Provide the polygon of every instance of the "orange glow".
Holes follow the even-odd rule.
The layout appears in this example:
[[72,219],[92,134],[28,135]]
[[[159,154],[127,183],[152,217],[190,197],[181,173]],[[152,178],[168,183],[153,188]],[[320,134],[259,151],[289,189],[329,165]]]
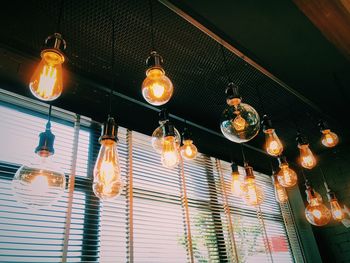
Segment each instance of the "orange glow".
[[164,138],[163,145],[163,149],[161,155],[161,161],[164,167],[172,168],[178,165],[179,161],[179,154],[176,145],[174,136],[168,136]]
[[278,182],[277,178],[275,179],[274,180],[275,198],[277,202],[282,203],[282,204],[287,202],[288,201],[288,197],[286,189]]
[[242,131],[246,129],[247,123],[245,119],[241,117],[241,116],[238,112],[238,114],[235,118],[232,123],[234,127],[234,129],[238,131]]
[[325,146],[330,148],[336,146],[338,144],[339,140],[337,135],[333,132],[332,132],[328,129],[324,130],[323,129],[322,134],[323,134],[321,140],[322,144]]
[[317,226],[323,226],[329,223],[330,220],[332,216],[330,210],[323,204],[322,199],[318,193],[316,192],[311,188],[307,188],[306,192],[307,198],[307,200],[309,204],[306,208],[305,210],[305,214],[306,218],[310,224]]
[[160,68],[150,68],[146,73],[146,77],[142,84],[142,92],[143,96],[147,102],[153,105],[159,106],[164,104],[169,101],[172,96],[173,92],[173,85],[169,78],[165,74],[164,70]]
[[333,199],[330,201],[331,211],[332,215],[334,220],[341,221],[344,217],[343,211],[342,210],[337,200],[338,199]]
[[316,163],[316,159],[310,149],[308,144],[303,144],[305,145],[298,145],[298,146],[300,150],[300,162],[302,166],[303,167],[307,169],[311,169],[315,167],[317,162]]
[[241,197],[243,194],[243,185],[241,179],[240,181],[240,176],[238,172],[232,172],[231,190],[233,195],[237,197]]
[[274,130],[275,129],[269,129],[265,131],[264,130],[265,136],[265,145],[267,153],[272,156],[279,156],[283,151],[283,146],[280,140]]
[[277,177],[279,184],[284,187],[293,187],[297,182],[297,175],[294,170],[291,169],[287,163],[284,163],[280,165],[280,170],[277,175]]
[[257,186],[254,178],[250,177],[246,177],[244,185],[244,191],[243,198],[247,205],[256,206],[261,204],[264,200],[264,193],[262,189],[258,186]]
[[191,140],[185,140],[183,141],[184,145],[182,146],[181,146],[180,150],[182,157],[186,158],[184,159],[192,160],[196,158],[197,154],[197,149],[195,145],[193,145],[193,141]]
[[119,161],[116,142],[110,139],[106,139],[101,141],[101,146],[94,170],[94,175],[93,190],[96,196],[103,200],[115,198],[121,194],[123,186],[119,164]]
[[64,61],[64,56],[57,51],[47,50],[42,51],[42,59],[31,79],[29,85],[31,91],[34,96],[41,100],[48,101],[54,100],[60,96],[62,92],[63,88],[62,79],[62,65]]

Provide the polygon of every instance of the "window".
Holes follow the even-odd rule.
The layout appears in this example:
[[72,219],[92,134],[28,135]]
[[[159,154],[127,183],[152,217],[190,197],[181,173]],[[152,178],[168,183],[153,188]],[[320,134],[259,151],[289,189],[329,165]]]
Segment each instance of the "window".
[[[59,201],[47,209],[32,211],[15,200],[11,188],[11,181],[17,169],[32,156],[38,141],[38,134],[43,131],[46,121],[47,105],[0,90],[1,97],[0,102],[0,194],[0,262],[134,262],[138,263],[189,262],[192,257],[197,263],[214,262],[234,262],[237,257],[240,262],[294,262],[297,254],[301,254],[289,206],[280,207],[274,198],[273,186],[269,176],[256,172],[256,180],[265,190],[265,201],[258,210],[245,205],[241,200],[229,194],[230,164],[202,154],[195,161],[187,162],[175,169],[166,169],[161,166],[159,155],[154,152],[150,144],[150,137],[121,127],[118,134],[119,139],[118,146],[121,168],[125,182],[125,188],[121,196],[112,201],[100,202],[94,195],[91,188],[93,167],[99,150],[98,138],[100,131],[100,125],[87,118],[81,117],[79,122],[74,114],[55,108],[53,114],[52,132],[56,135],[55,146],[57,161],[63,168],[70,183],[74,182]],[[76,166],[74,152],[77,145]],[[77,144],[73,143],[75,138],[78,138]]]

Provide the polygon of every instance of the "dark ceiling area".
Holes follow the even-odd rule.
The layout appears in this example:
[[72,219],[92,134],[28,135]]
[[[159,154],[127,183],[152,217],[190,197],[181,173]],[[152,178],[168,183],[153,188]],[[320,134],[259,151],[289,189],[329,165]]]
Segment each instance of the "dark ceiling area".
[[[350,63],[290,1],[223,1],[219,4],[211,1],[192,0],[188,1],[171,1],[174,5],[188,13],[227,42],[264,67],[307,100],[300,98],[229,50],[225,50],[231,79],[241,87],[243,101],[255,107],[261,116],[266,112],[271,117],[276,129],[286,148],[286,154],[293,162],[297,155],[295,136],[298,127],[309,139],[312,148],[317,153],[323,152],[317,123],[319,118],[324,118],[339,135],[343,144],[347,144],[349,132],[346,126],[345,106],[349,103],[350,92],[347,88],[350,84]],[[63,95],[53,105],[102,121],[106,118],[108,97],[111,80],[115,77],[113,111],[120,125],[150,135],[158,124],[157,112],[146,106],[141,93],[141,84],[145,76],[145,61],[151,50],[150,10],[148,1],[133,0],[113,1],[74,1],[64,0],[61,33],[67,42],[65,70],[65,89]],[[184,125],[182,118],[197,125],[191,128],[200,151],[227,160],[232,158],[242,163],[239,145],[232,143],[220,136],[219,122],[221,113],[225,107],[225,89],[228,83],[219,43],[174,12],[163,3],[154,1],[153,6],[154,19],[155,47],[165,60],[164,69],[175,85],[174,96],[167,105],[169,112],[179,117],[173,120],[180,130]],[[59,1],[11,1],[1,8],[0,60],[1,88],[31,97],[27,84],[38,60],[41,48],[46,37],[55,32],[59,9]],[[256,168],[266,172],[270,170],[269,157],[250,148],[262,149],[264,141],[262,131],[248,146],[246,156]],[[116,59],[115,71],[111,70],[111,47],[112,19],[115,19],[117,44],[115,49]],[[314,102],[310,106],[306,101]]]

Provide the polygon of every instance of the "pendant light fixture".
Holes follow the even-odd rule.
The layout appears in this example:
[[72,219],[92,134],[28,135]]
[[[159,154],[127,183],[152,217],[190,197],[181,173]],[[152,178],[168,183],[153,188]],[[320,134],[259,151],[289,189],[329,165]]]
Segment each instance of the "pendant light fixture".
[[326,123],[325,121],[321,120],[318,124],[320,131],[322,134],[321,141],[323,145],[329,148],[335,147],[338,144],[339,140],[337,134],[336,134],[330,130],[330,129]]
[[273,169],[272,174],[272,176],[271,176],[274,187],[275,198],[278,203],[283,204],[287,202],[288,200],[288,195],[286,190],[279,182],[277,178],[277,175]]
[[[161,154],[163,150],[165,134],[164,132],[167,128],[164,127],[167,126],[169,122],[169,115],[166,109],[164,107],[159,113],[159,122],[160,126],[156,128],[152,134],[151,141],[152,146],[155,151],[160,154]],[[180,146],[181,140],[181,136],[178,130],[174,127],[175,137],[175,143],[177,148],[181,147]]]
[[186,127],[185,127],[182,134],[182,140],[183,144],[180,149],[180,152],[183,158],[187,160],[194,160],[197,156],[198,151],[196,146],[193,144],[192,135],[188,128]]
[[306,168],[307,169],[311,169],[315,167],[317,162],[316,163],[316,159],[309,147],[309,143],[306,137],[299,132],[297,134],[296,140],[298,144],[298,147],[300,151],[300,156],[299,161],[302,167]]
[[229,82],[228,86],[225,91],[226,95],[226,101],[228,106],[226,108],[223,112],[221,116],[220,126],[222,134],[228,139],[232,141],[237,143],[241,143],[249,141],[255,137],[258,133],[260,128],[260,119],[258,114],[254,108],[247,104],[241,102],[242,99],[239,93],[239,87],[237,86],[231,81],[228,69],[225,52],[223,47],[224,46],[220,45],[226,73]]
[[329,188],[323,171],[321,167],[320,169],[321,173],[324,183],[325,188],[327,192],[327,197],[330,204],[331,209],[331,213],[334,220],[339,221],[340,221],[344,218],[344,214],[340,205],[339,204],[339,203],[334,192]]
[[324,205],[320,196],[311,186],[308,181],[305,182],[306,190],[306,194],[308,203],[309,203],[305,210],[305,215],[308,222],[313,225],[318,226],[323,226],[329,223],[329,222],[331,218],[331,213],[328,208]]
[[248,163],[246,160],[243,146],[241,143],[241,149],[244,165],[245,172],[245,176],[244,183],[242,189],[243,190],[242,197],[243,201],[248,205],[253,206],[257,206],[261,204],[264,200],[264,192],[262,188],[256,184],[254,173],[252,167],[248,165]]
[[179,149],[177,144],[176,141],[176,135],[175,128],[173,124],[169,122],[167,122],[163,127],[163,135],[164,133],[163,141],[163,145],[161,155],[161,162],[163,166],[169,168],[173,168],[179,164],[180,157],[179,153]]
[[276,176],[279,183],[282,187],[286,187],[286,188],[295,186],[297,182],[297,175],[295,171],[290,168],[285,156],[279,156],[278,159],[280,169]]
[[168,102],[171,98],[173,94],[173,85],[170,79],[165,75],[165,71],[162,66],[163,64],[163,58],[155,51],[154,38],[153,12],[152,0],[149,0],[150,12],[151,35],[152,47],[151,55],[147,58],[146,63],[147,68],[146,73],[146,77],[142,84],[142,94],[144,98],[149,104],[157,106],[163,105]]
[[234,162],[232,162],[231,167],[232,170],[231,175],[231,192],[233,195],[234,196],[238,197],[242,197],[243,195],[244,190],[243,183],[240,178],[240,176],[237,164]]
[[46,101],[52,101],[56,99],[61,95],[63,88],[63,80],[62,65],[65,61],[65,57],[63,52],[66,47],[66,43],[62,36],[59,32],[60,32],[60,26],[63,8],[63,0],[61,0],[60,12],[58,18],[57,27],[56,25],[57,32],[47,38],[45,41],[43,50],[41,52],[41,61],[34,72],[30,80],[29,85],[30,90],[35,97],[41,100]]
[[36,147],[35,152],[36,156],[29,164],[25,164],[20,167],[13,178],[12,185],[13,191],[18,201],[30,207],[37,209],[44,208],[50,205],[60,198],[64,192],[66,183],[66,179],[64,173],[57,163],[54,160],[54,142],[55,136],[51,131],[51,104],[49,110],[48,121],[46,125],[46,130],[39,135],[39,145]]
[[282,154],[283,150],[283,145],[280,140],[276,133],[274,128],[273,128],[271,119],[265,114],[263,117],[262,123],[263,131],[265,135],[265,149],[267,153],[271,156],[272,156],[276,157]]
[[94,168],[93,191],[96,196],[102,200],[107,200],[115,198],[121,194],[124,184],[121,175],[117,144],[118,140],[117,136],[118,132],[118,127],[113,117],[110,116],[112,112],[112,101],[114,82],[114,75],[115,45],[116,41],[115,36],[115,23],[112,19],[112,63],[111,61],[112,84],[110,89],[109,102],[109,114],[106,122],[104,123],[99,141],[101,145],[97,159]]

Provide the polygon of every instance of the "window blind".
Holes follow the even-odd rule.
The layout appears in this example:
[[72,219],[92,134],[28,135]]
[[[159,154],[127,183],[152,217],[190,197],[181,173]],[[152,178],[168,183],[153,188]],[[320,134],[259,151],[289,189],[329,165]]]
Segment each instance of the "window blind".
[[[201,154],[193,161],[186,161],[176,169],[168,169],[161,166],[159,154],[155,153],[151,145],[149,136],[120,127],[118,147],[122,176],[125,182],[125,190],[116,200],[102,202],[95,197],[92,191],[93,168],[99,149],[100,124],[83,117],[78,124],[74,114],[55,108],[53,114],[52,132],[56,135],[55,146],[57,161],[63,167],[69,182],[74,182],[57,203],[46,209],[33,211],[26,208],[14,199],[11,188],[11,181],[16,171],[22,163],[30,159],[38,141],[38,134],[44,130],[48,105],[0,90],[2,96],[0,100],[0,116],[1,120],[0,143],[0,262],[161,262],[237,262],[288,262],[303,262],[302,253],[289,205],[279,207],[274,197],[273,186],[269,176],[255,172],[257,183],[265,190],[265,201],[259,209],[245,205],[240,198],[230,195],[231,168],[229,163]],[[77,166],[72,169],[74,157],[74,139],[77,135]],[[241,166],[240,171],[243,180],[244,171]],[[74,128],[74,122],[79,125]]]

